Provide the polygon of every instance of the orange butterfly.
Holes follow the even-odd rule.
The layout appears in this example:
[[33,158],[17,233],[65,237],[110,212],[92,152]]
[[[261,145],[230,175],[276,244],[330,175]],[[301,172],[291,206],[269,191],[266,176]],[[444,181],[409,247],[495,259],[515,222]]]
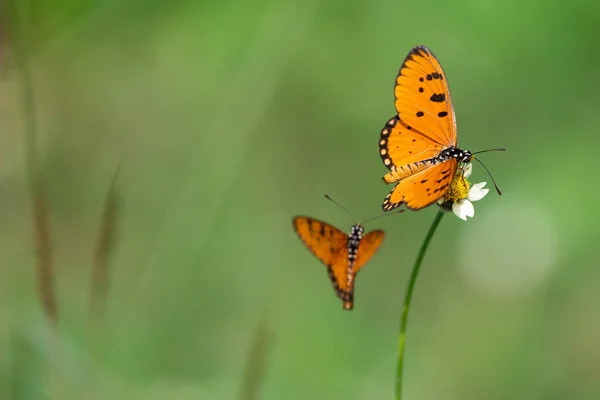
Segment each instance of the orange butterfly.
[[426,46],[417,46],[411,50],[405,59],[396,78],[395,95],[395,105],[398,115],[389,120],[382,130],[379,143],[380,155],[384,164],[390,171],[382,179],[388,184],[398,182],[382,203],[383,211],[389,211],[403,204],[413,210],[419,210],[434,203],[446,193],[455,175],[459,162],[468,163],[474,158],[471,152],[457,147],[457,131],[453,106],[445,74],[435,55]]
[[327,223],[314,218],[303,216],[295,216],[293,220],[294,229],[309,250],[326,266],[336,294],[343,302],[343,309],[348,310],[353,310],[354,288],[354,282],[357,273],[375,253],[383,241],[385,234],[382,230],[369,231],[365,236],[363,225],[357,223],[352,226],[349,235]]

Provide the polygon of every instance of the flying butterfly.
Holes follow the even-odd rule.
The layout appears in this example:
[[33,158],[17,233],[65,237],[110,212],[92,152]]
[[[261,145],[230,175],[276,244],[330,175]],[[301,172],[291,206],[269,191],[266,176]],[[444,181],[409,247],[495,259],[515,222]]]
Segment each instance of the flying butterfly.
[[[405,59],[396,78],[395,91],[395,107],[398,114],[389,120],[381,132],[379,143],[379,152],[384,164],[390,171],[383,178],[384,182],[389,184],[398,182],[384,200],[382,207],[384,211],[390,211],[404,204],[411,210],[418,210],[433,204],[445,194],[455,176],[459,163],[469,163],[474,159],[480,162],[472,152],[457,147],[457,130],[454,111],[446,76],[438,60],[429,48],[423,46],[417,46],[412,49]],[[491,149],[482,151],[502,150],[506,149]],[[496,185],[496,190],[501,193]]]
[[[385,233],[381,230],[374,230],[365,234],[363,224],[355,223],[348,234],[325,222],[312,217],[302,216],[295,216],[292,222],[295,231],[305,245],[327,268],[328,274],[336,294],[343,301],[343,309],[352,311],[354,303],[354,286],[355,278],[360,269],[371,259],[384,240]],[[350,215],[350,213],[338,203],[326,195],[325,197],[335,203]],[[373,220],[380,215],[364,222]]]

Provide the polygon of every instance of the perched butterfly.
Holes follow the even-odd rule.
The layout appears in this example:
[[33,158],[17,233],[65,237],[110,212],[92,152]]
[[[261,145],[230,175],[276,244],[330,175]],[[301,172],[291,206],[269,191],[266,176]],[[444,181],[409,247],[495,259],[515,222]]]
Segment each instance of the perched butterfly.
[[375,253],[381,244],[385,236],[384,231],[380,230],[369,231],[365,236],[363,224],[354,223],[348,235],[328,223],[314,218],[303,216],[295,216],[293,220],[294,229],[309,250],[325,265],[337,296],[343,301],[343,308],[347,310],[353,310],[354,292],[354,282],[357,273]]
[[449,88],[444,71],[434,54],[426,46],[417,46],[411,50],[405,59],[396,78],[395,93],[395,105],[398,115],[390,119],[382,130],[379,143],[380,155],[384,164],[390,171],[382,179],[388,184],[398,182],[383,202],[382,207],[385,212],[404,204],[411,210],[419,210],[434,203],[446,193],[456,173],[459,162],[468,163],[472,161],[474,153],[457,147],[457,131],[454,111]]

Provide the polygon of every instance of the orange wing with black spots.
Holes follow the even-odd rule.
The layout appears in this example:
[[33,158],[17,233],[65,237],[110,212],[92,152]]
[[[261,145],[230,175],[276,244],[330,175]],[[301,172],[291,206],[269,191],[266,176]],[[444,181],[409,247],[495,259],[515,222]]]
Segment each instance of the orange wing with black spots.
[[384,164],[391,171],[382,178],[387,183],[392,183],[423,170],[431,166],[431,160],[440,154],[443,149],[443,146],[416,132],[409,126],[408,126],[396,116],[390,119],[382,130],[379,143],[380,155]]
[[458,162],[456,159],[451,159],[445,162],[437,164],[425,170],[410,176],[400,181],[392,190],[384,200],[383,207],[383,211],[391,211],[404,203],[410,210],[419,210],[432,204],[442,197],[450,187],[452,181],[456,173]]
[[385,235],[384,231],[380,230],[374,230],[366,234],[361,240],[358,248],[357,257],[355,261],[353,269],[355,275],[374,255],[382,243],[384,239]]
[[341,252],[346,248],[348,235],[340,230],[320,220],[303,216],[298,216],[293,219],[293,223],[295,231],[306,246],[322,263],[329,267],[334,265]]
[[426,46],[417,46],[410,51],[404,61],[396,79],[395,92],[395,105],[398,115],[387,122],[380,135],[379,147],[380,155],[384,164],[390,171],[383,178],[384,182],[389,183],[399,182],[385,199],[382,206],[384,211],[390,211],[405,203],[409,209],[418,210],[435,202],[446,193],[455,174],[459,158],[468,153],[456,148],[457,135],[454,111],[445,74],[435,55]]
[[347,287],[348,253],[347,245],[348,239],[348,235],[327,223],[314,218],[303,216],[298,216],[293,219],[294,228],[297,234],[306,246],[327,268],[328,274],[335,292],[338,297],[344,301],[348,297],[346,294]]
[[349,236],[338,229],[322,221],[310,217],[298,216],[293,219],[293,224],[296,232],[306,246],[326,267],[336,295],[343,301],[343,308],[347,310],[353,310],[354,282],[357,273],[373,255],[382,242],[384,235],[384,231],[373,231],[364,236],[359,242],[355,260],[350,262],[348,244]]
[[404,61],[396,79],[395,94],[395,106],[401,120],[432,141],[448,147],[457,145],[457,132],[453,107],[449,88],[445,74],[439,62],[431,50],[424,46],[417,46],[410,51]]

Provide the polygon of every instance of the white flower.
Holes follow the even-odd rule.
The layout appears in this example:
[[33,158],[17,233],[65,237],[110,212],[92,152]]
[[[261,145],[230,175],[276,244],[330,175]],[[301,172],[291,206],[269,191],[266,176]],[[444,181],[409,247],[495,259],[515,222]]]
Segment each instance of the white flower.
[[463,220],[467,220],[467,217],[474,217],[474,207],[472,202],[481,200],[489,191],[489,189],[484,189],[486,182],[477,183],[471,186],[467,180],[472,172],[472,164],[470,163],[458,169],[457,174],[452,182],[449,190],[442,198],[438,200],[438,204],[445,210],[449,211],[452,210],[454,214]]
[[452,204],[452,210],[456,216],[464,220],[467,220],[467,217],[473,217],[475,212],[472,202],[480,200],[489,192],[489,189],[483,189],[487,182],[482,182],[473,185],[470,189],[466,198],[458,200]]

